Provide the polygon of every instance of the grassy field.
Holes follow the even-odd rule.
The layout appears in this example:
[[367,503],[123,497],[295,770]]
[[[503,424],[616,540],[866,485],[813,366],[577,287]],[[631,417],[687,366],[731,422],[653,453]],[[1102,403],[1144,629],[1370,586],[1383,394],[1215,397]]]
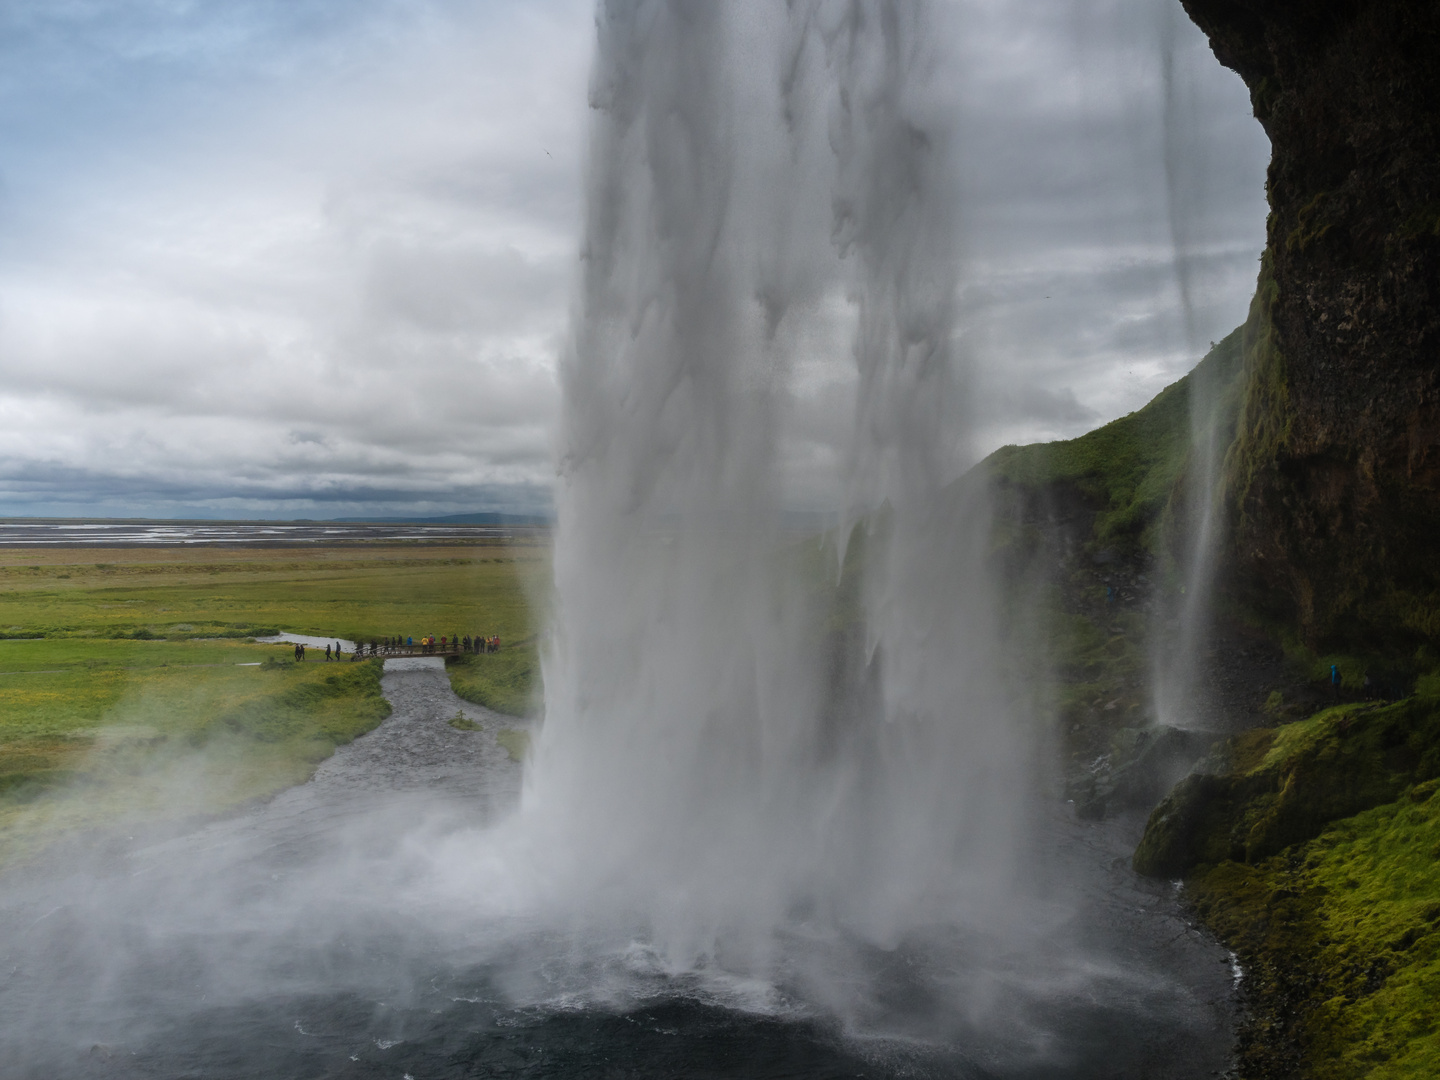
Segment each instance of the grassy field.
[[295,665],[289,646],[256,644],[250,638],[280,631],[364,641],[390,636],[499,634],[504,649],[450,669],[462,696],[516,714],[529,713],[538,697],[533,624],[549,567],[545,546],[346,545],[297,548],[0,549],[0,857],[12,857],[78,826],[213,813],[304,780],[335,747],[374,727],[390,711],[379,690],[379,664],[328,664],[322,660]]
[[179,548],[62,550],[0,549],[0,634],[7,638],[181,638],[238,637],[278,630],[360,640],[399,635],[499,634],[505,642],[530,637],[534,623],[530,593],[542,590],[548,567],[546,547],[460,547],[352,544],[321,548]]

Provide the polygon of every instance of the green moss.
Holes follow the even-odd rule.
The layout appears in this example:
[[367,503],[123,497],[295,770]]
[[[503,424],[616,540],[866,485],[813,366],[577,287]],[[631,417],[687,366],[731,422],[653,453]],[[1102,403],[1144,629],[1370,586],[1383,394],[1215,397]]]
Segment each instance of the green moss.
[[1204,920],[1242,958],[1250,1017],[1241,1041],[1241,1076],[1307,1076],[1319,1080],[1440,1076],[1440,920],[1440,878],[1435,869],[1440,850],[1440,800],[1433,780],[1412,787],[1399,799],[1335,823],[1304,845],[1250,867],[1227,861],[1205,871],[1190,882],[1187,890]]
[[1156,876],[1174,876],[1201,865],[1225,861],[1256,862],[1317,835],[1328,823],[1391,800],[1408,785],[1440,775],[1440,707],[1432,700],[1413,698],[1390,705],[1343,705],[1322,711],[1309,719],[1236,737],[1226,747],[1229,770],[1193,775],[1181,782],[1154,810],[1133,861],[1137,871]]
[[1296,226],[1287,237],[1285,243],[1286,250],[1303,252],[1306,248],[1322,239],[1333,228],[1333,222],[1325,219],[1323,211],[1330,192],[1318,192],[1296,212]]

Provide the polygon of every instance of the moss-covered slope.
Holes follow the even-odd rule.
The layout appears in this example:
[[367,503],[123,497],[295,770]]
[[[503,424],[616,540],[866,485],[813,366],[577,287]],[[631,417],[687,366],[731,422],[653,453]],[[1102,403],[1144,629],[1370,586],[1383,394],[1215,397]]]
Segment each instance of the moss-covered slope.
[[1317,837],[1253,865],[1227,861],[1205,869],[1190,880],[1187,891],[1202,918],[1237,952],[1244,972],[1242,989],[1249,1015],[1238,1046],[1238,1076],[1255,1080],[1379,1080],[1440,1077],[1440,892],[1436,869],[1440,853],[1440,782],[1432,780],[1406,789],[1398,798],[1327,826]]
[[1075,439],[1044,444],[1002,447],[984,462],[996,482],[1002,512],[1019,519],[1027,515],[1022,507],[1039,503],[1074,509],[1089,518],[1078,537],[1092,553],[1109,549],[1122,558],[1161,554],[1168,544],[1162,528],[1194,460],[1195,431],[1216,423],[1224,429],[1221,444],[1230,442],[1242,358],[1243,326],[1215,345],[1191,373],[1166,388],[1146,406]]
[[1155,809],[1134,860],[1137,871],[1156,876],[1179,876],[1199,865],[1227,861],[1256,862],[1318,835],[1328,823],[1392,800],[1412,784],[1440,776],[1440,702],[1416,696],[1397,703],[1343,705],[1277,728],[1252,730],[1227,742],[1216,763],[1229,768],[1199,770],[1184,779]]
[[1306,719],[1236,736],[1156,807],[1133,861],[1143,874],[1187,877],[1187,894],[1208,926],[1240,956],[1246,974],[1241,988],[1248,1014],[1239,1045],[1241,1078],[1340,1078],[1431,1077],[1440,1071],[1440,832],[1440,677],[1422,678],[1418,693],[1401,701],[1336,705]]

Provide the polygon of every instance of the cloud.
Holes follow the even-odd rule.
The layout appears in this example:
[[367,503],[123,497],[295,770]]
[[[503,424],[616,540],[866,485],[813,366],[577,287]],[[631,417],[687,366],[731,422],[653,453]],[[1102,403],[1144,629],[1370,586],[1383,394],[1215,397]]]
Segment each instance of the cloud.
[[[549,481],[557,348],[564,335],[568,284],[573,273],[588,23],[583,4],[230,4],[12,5],[5,13],[11,57],[21,62],[0,97],[0,124],[11,135],[0,262],[0,467],[25,481],[0,503],[9,513],[146,491],[152,513],[168,499],[263,498],[277,513],[335,493],[394,512],[420,499],[465,511],[480,492],[514,490],[530,501]],[[45,124],[25,112],[22,99],[46,101]]]
[[[592,14],[589,0],[121,0],[11,0],[0,16],[0,472],[0,513],[111,512],[132,500],[148,514],[216,506],[287,516],[334,497],[381,512],[464,510],[507,490],[526,500],[548,488],[559,390],[555,374],[575,282]],[[956,62],[936,83],[937,104],[954,115],[961,163],[963,353],[972,359],[973,453],[1007,442],[1066,437],[1141,405],[1244,317],[1263,237],[1266,146],[1238,77],[1220,68],[1178,8],[1153,0],[972,0],[951,6]],[[807,506],[833,499],[854,404],[844,299],[830,298],[830,330],[798,343],[786,434],[786,490]]]

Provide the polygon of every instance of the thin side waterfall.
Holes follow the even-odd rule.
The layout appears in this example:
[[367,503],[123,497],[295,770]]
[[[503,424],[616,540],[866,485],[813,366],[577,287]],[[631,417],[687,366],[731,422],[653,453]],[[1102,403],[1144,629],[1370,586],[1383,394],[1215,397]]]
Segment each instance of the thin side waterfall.
[[[968,449],[955,308],[958,270],[954,136],[932,94],[937,13],[924,3],[709,5],[617,0],[600,8],[583,272],[564,380],[555,631],[545,668],[547,717],[528,776],[524,817],[541,830],[569,887],[584,893],[586,918],[637,918],[670,964],[765,965],[781,928],[827,927],[883,945],[934,922],[1000,926],[1014,909],[1029,781],[1030,737],[1002,691],[984,559],[985,493],[955,485]],[[845,557],[846,528],[824,561],[785,527],[784,457],[795,364],[839,322],[850,334],[855,390],[854,436],[838,469],[865,552],[858,601],[842,634],[826,634],[825,579]]]
[[1176,531],[1183,539],[1176,576],[1181,586],[1170,607],[1175,621],[1174,633],[1158,636],[1163,645],[1157,656],[1154,682],[1156,711],[1162,722],[1182,727],[1204,725],[1198,700],[1200,663],[1213,614],[1213,593],[1219,533],[1223,510],[1218,489],[1226,443],[1226,427],[1220,422],[1219,407],[1226,385],[1213,365],[1200,365],[1191,372],[1189,394],[1191,442],[1183,483],[1183,496],[1177,509],[1181,518]]
[[[1198,701],[1200,664],[1210,628],[1217,547],[1223,509],[1217,492],[1228,431],[1218,412],[1226,389],[1225,373],[1214,363],[1197,365],[1188,376],[1190,444],[1172,535],[1179,538],[1176,563],[1164,613],[1174,628],[1157,635],[1153,680],[1155,713],[1162,723],[1183,727],[1204,726]],[[1163,155],[1167,219],[1187,355],[1200,356],[1204,348],[1198,328],[1203,291],[1197,268],[1203,261],[1201,234],[1206,148],[1199,144],[1196,94],[1179,40],[1182,15],[1172,4],[1159,12],[1159,52],[1163,91]]]

